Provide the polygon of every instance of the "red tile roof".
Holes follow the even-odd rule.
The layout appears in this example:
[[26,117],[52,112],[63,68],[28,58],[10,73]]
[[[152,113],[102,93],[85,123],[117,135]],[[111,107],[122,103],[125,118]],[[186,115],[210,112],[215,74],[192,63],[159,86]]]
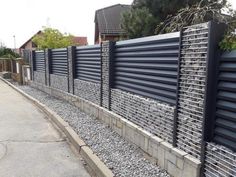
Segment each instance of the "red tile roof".
[[73,41],[74,43],[78,43],[80,45],[87,45],[88,44],[87,39],[87,37],[79,37],[75,36],[74,38],[73,36]]

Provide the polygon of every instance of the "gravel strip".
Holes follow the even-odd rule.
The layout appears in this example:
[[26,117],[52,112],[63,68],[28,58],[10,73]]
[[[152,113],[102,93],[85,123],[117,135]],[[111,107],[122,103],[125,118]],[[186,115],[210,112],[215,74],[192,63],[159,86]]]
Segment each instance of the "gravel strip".
[[72,105],[65,101],[58,99],[47,94],[43,92],[28,86],[17,86],[22,90],[33,97],[37,99],[44,104],[54,111],[64,119],[79,135],[91,148],[98,156],[112,171],[117,177],[170,177],[165,170],[162,170],[157,166],[145,159],[140,149],[136,146],[132,144],[127,141],[114,131],[105,124],[94,118],[82,112],[76,107]]

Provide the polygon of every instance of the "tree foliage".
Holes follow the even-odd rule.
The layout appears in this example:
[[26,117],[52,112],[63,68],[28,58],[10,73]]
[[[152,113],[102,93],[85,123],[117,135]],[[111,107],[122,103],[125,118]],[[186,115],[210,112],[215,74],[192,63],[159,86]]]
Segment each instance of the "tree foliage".
[[19,54],[15,53],[12,49],[4,47],[5,46],[1,46],[0,49],[0,58],[7,58],[12,59],[20,57]]
[[73,42],[73,36],[71,35],[61,33],[59,30],[51,28],[44,28],[44,29],[41,35],[37,35],[31,40],[37,45],[37,49],[44,49],[49,48],[53,49],[54,48],[61,48],[73,45],[78,45],[78,44]]
[[134,0],[132,4],[132,6],[131,11],[127,12],[123,14],[122,23],[121,27],[125,30],[129,38],[141,37],[145,36],[152,35],[155,33],[156,26],[161,22],[164,21],[167,16],[171,14],[172,15],[177,13],[179,9],[184,8],[182,7],[190,6],[195,3],[199,1],[200,0]]
[[151,35],[154,33],[157,21],[149,11],[146,7],[142,7],[144,8],[136,9],[131,9],[131,11],[124,14],[123,16],[122,23],[121,27],[127,32],[128,38],[134,38],[146,36]]
[[228,29],[226,31],[224,38],[220,43],[220,48],[224,50],[231,50],[236,49],[236,36],[235,32],[236,26],[236,12],[232,9],[230,4],[225,0],[209,0],[207,3],[203,0],[201,0],[201,1],[191,6],[188,6],[182,9],[180,9],[176,15],[170,15],[162,22],[158,25],[157,24],[156,34],[163,33],[177,31],[179,31],[182,27],[192,25],[209,21],[214,21],[218,23],[223,23],[227,24]]
[[[151,14],[160,21],[161,21],[165,20],[166,16],[177,13],[179,9],[184,8],[182,7],[190,6],[200,1],[198,0],[134,0],[132,4],[133,8],[140,8],[144,7],[148,8]],[[208,1],[206,0],[205,0],[203,1]]]
[[[205,22],[210,21],[220,22],[228,24],[232,21],[232,12],[233,12],[226,0],[215,0],[210,1],[206,4],[204,0],[201,0],[201,1],[191,6],[188,6],[179,10],[177,14],[173,15],[169,15],[166,19],[157,26],[156,33],[164,33],[168,32],[179,31],[183,26],[187,26]],[[230,15],[227,15],[223,14],[223,11],[228,14]]]
[[[221,41],[219,45],[221,46],[219,47],[223,50],[232,51],[230,50],[235,50],[236,48],[236,36],[235,32],[232,31],[232,32],[229,31],[224,37],[222,41]],[[234,26],[236,26],[235,24]]]

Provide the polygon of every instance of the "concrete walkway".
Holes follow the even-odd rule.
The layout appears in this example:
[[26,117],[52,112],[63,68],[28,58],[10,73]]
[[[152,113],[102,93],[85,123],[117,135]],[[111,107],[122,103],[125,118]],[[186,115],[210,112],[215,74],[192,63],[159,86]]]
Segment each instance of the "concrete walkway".
[[89,175],[83,166],[79,156],[73,153],[65,139],[65,137],[54,128],[50,122],[46,119],[44,114],[35,106],[25,98],[9,86],[0,80],[0,177],[89,177]]

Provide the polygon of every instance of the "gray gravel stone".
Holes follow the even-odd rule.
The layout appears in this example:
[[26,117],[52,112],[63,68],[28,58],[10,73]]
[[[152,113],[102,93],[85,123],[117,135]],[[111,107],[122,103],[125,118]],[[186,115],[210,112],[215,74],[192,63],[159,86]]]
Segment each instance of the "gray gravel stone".
[[21,89],[41,102],[46,105],[54,111],[70,124],[70,125],[79,135],[91,148],[98,156],[113,172],[117,177],[131,177],[170,177],[165,170],[162,170],[157,166],[144,158],[142,151],[136,146],[130,143],[125,140],[119,135],[111,129],[105,124],[94,118],[82,112],[76,107],[72,105],[65,101],[57,99],[47,94],[36,89],[32,88],[28,86],[17,86]]

